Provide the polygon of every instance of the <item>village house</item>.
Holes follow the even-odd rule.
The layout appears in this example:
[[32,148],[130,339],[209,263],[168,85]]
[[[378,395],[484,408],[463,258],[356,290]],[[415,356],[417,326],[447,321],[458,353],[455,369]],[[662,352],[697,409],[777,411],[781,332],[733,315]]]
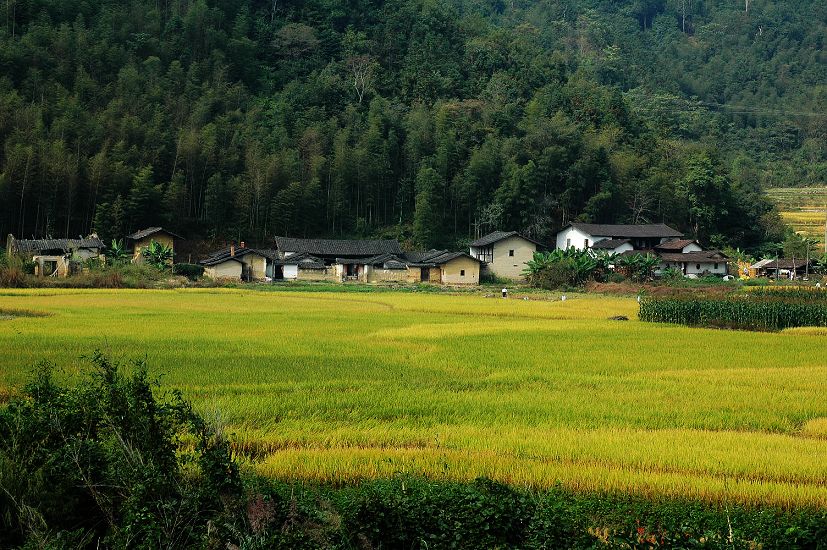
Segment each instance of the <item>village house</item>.
[[659,257],[660,263],[654,271],[659,274],[668,269],[674,269],[688,277],[695,277],[707,275],[724,276],[728,274],[729,258],[718,250],[705,250],[696,240],[684,239],[682,233],[664,224],[645,224],[639,225],[617,224],[590,224],[573,222],[557,233],[556,244],[559,249],[593,250],[598,253],[617,255],[647,254]]
[[179,235],[166,230],[161,227],[152,227],[137,231],[127,236],[127,243],[133,254],[132,263],[143,263],[143,250],[150,246],[151,242],[154,241],[170,248],[173,252],[173,259],[175,254],[174,245],[176,239],[183,239]]
[[[596,224],[572,222],[557,233],[556,240],[556,249],[566,249],[573,248],[580,250],[593,248],[598,242],[606,240],[613,240],[612,246],[619,247],[629,244],[635,250],[646,250],[651,249],[665,241],[683,237],[683,233],[664,224]],[[625,244],[616,241],[629,241]],[[616,250],[620,253],[625,250]]]
[[104,248],[104,244],[95,233],[85,238],[71,239],[41,239],[21,240],[15,239],[13,235],[7,235],[7,253],[35,263],[35,275],[44,276],[66,277],[76,269],[80,269],[81,263],[91,258],[99,258]]
[[515,231],[495,231],[470,243],[470,256],[482,262],[482,275],[491,275],[506,279],[521,281],[525,279],[524,271],[527,262],[533,259],[534,253],[543,246],[536,241],[522,235]]
[[204,273],[207,277],[218,279],[234,279],[246,281],[264,281],[267,277],[267,262],[272,259],[267,252],[245,247],[245,242],[241,242],[238,247],[233,245],[214,253],[199,263],[205,267]]
[[748,273],[750,277],[768,277],[786,279],[802,278],[812,271],[812,263],[806,259],[777,258],[771,259],[764,259],[749,266]]
[[[337,281],[358,279],[359,264],[355,261],[386,254],[400,255],[402,251],[397,240],[357,240],[335,239],[309,239],[282,237],[276,236],[273,266],[273,279],[326,280]],[[293,257],[302,253],[303,257]]]
[[656,250],[656,254],[662,262],[656,269],[656,273],[660,273],[669,268],[677,270],[685,276],[692,277],[711,275],[724,276],[728,274],[728,268],[729,258],[720,251],[712,250],[708,251],[696,250],[685,252],[660,252]]
[[356,281],[368,283],[381,282],[394,282],[407,283],[430,282],[440,284],[478,284],[480,277],[480,261],[466,253],[443,250],[432,250],[425,252],[403,252],[398,242],[394,240],[360,240],[306,239],[275,237],[276,248],[270,255],[271,259],[268,263],[268,275],[274,279],[329,281],[335,282]]

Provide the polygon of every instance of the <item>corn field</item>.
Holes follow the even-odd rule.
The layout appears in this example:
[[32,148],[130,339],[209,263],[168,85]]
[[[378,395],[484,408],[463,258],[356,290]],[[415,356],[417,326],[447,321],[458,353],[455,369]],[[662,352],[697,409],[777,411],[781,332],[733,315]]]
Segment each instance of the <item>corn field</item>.
[[643,321],[679,324],[691,326],[716,327],[752,330],[781,330],[793,327],[827,327],[827,290],[800,287],[796,288],[778,288],[756,289],[723,297],[694,296],[690,295],[644,298],[640,304],[639,318]]

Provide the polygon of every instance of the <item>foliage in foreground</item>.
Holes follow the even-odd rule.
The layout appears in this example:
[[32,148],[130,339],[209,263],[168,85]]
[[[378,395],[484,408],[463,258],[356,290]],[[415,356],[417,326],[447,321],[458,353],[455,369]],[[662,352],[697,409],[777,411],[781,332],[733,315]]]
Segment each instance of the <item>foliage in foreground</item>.
[[144,362],[135,363],[133,374],[122,374],[116,365],[97,352],[89,359],[93,368],[80,385],[68,388],[57,383],[50,365],[42,363],[21,396],[0,413],[0,548],[27,543],[39,548],[92,546],[150,548],[201,546],[208,540],[209,525],[227,512],[227,504],[240,493],[240,477],[231,459],[228,442],[201,418],[176,391],[168,401],[157,398]]
[[755,330],[780,330],[791,327],[814,326],[827,326],[827,291],[813,288],[801,288],[797,289],[758,289],[740,294],[731,294],[725,297],[717,297],[682,295],[646,298],[641,302],[639,317],[642,321],[673,323],[686,325]]
[[405,476],[336,489],[262,480],[248,485],[247,524],[250,529],[241,548],[402,548],[419,549],[442,548],[516,548],[531,549],[660,548],[752,549],[757,548],[822,548],[827,537],[827,514],[813,509],[786,511],[771,508],[711,507],[696,502],[677,500],[654,501],[613,494],[577,494],[556,488],[541,492],[526,492],[482,478],[470,483],[440,482]]

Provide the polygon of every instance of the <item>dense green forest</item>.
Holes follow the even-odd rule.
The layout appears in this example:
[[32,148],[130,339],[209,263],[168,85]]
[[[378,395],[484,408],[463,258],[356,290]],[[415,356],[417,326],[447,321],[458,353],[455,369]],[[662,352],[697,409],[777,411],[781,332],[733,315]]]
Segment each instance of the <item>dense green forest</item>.
[[827,181],[827,3],[806,0],[2,0],[0,15],[0,231],[21,236],[74,236],[95,230],[108,240],[144,226],[161,224],[194,239],[266,241],[270,236],[392,236],[416,246],[453,246],[491,229],[518,229],[542,240],[567,221],[620,222],[666,221],[711,244],[754,248],[782,238],[783,224],[763,193],[765,185],[820,185]]

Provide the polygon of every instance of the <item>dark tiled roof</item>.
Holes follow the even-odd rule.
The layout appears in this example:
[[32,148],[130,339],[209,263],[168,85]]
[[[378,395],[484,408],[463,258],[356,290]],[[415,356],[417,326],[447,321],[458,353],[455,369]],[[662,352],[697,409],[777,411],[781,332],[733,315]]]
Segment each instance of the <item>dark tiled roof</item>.
[[433,251],[429,251],[429,253],[413,253],[422,255],[418,261],[408,261],[408,265],[415,267],[433,267],[445,264],[457,258],[464,257],[475,261],[481,263],[481,260],[475,258],[469,254],[464,252]]
[[719,251],[712,250],[710,251],[705,251],[681,253],[676,253],[672,252],[668,253],[664,252],[657,255],[665,262],[689,263],[699,263],[720,262],[724,262],[728,260],[728,257]]
[[435,257],[448,252],[447,250],[442,250],[432,249],[428,251],[411,251],[403,253],[402,257],[408,262],[416,263],[426,261],[427,259]]
[[324,269],[325,265],[322,260],[306,252],[291,254],[290,256],[274,262],[277,265],[296,265],[300,268],[305,269]]
[[336,263],[343,264],[353,264],[377,266],[378,265],[386,269],[407,269],[407,264],[401,258],[393,254],[382,254],[367,258],[356,259],[336,258]]
[[393,254],[401,254],[402,250],[397,240],[345,240],[323,239],[305,239],[282,237],[275,237],[276,247],[280,253],[293,252],[306,252],[316,256],[325,257],[368,257],[386,253]]
[[30,253],[47,250],[62,250],[65,252],[85,248],[93,249],[95,248],[99,249],[104,248],[104,243],[96,236],[79,239],[44,239],[22,240],[15,240],[13,245],[17,253]]
[[597,242],[591,247],[596,250],[613,250],[624,244],[630,243],[630,239],[607,239]]
[[155,234],[163,232],[175,238],[182,239],[182,237],[170,231],[166,230],[161,227],[151,227],[149,228],[143,229],[135,232],[127,236],[127,239],[135,240],[139,240]]
[[656,224],[641,224],[637,225],[625,224],[593,224],[574,222],[569,226],[591,235],[621,238],[656,238],[683,237],[682,233],[662,223]]
[[767,270],[768,269],[772,270],[779,269],[786,269],[784,270],[795,269],[805,267],[808,263],[806,259],[778,258],[780,259],[775,259],[763,260],[750,267],[757,269],[760,268]]
[[656,250],[671,251],[679,251],[691,244],[699,244],[694,240],[678,239],[676,240],[666,241],[655,246]]
[[216,256],[208,258],[199,262],[201,265],[208,266],[212,266],[220,264],[226,262],[231,261],[233,262],[244,263],[239,256],[231,256],[228,255],[224,256]]
[[474,247],[484,247],[514,236],[518,237],[538,245],[543,246],[539,242],[525,236],[516,231],[510,231],[506,232],[502,231],[495,231],[470,243],[469,246]]
[[200,262],[203,265],[215,265],[229,259],[238,259],[249,254],[256,254],[268,258],[267,254],[256,249],[248,248],[240,248],[236,247],[235,252],[235,257],[231,256],[231,249],[228,247],[213,253],[205,259]]

